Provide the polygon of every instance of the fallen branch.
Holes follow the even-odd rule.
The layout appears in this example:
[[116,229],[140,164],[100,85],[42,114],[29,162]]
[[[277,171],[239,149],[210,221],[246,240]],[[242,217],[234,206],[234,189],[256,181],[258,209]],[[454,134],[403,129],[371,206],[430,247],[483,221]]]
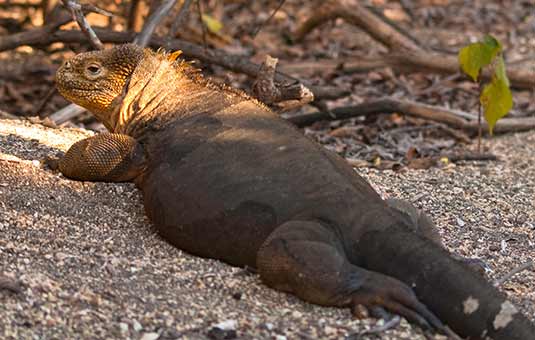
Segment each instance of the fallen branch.
[[148,44],[153,33],[155,29],[164,16],[169,13],[169,12],[176,2],[176,0],[167,0],[162,2],[158,8],[154,10],[146,21],[142,30],[140,34],[135,38],[134,43],[144,47]]
[[[72,21],[73,17],[65,11],[62,11],[58,17],[54,22],[45,25],[38,28],[31,29],[27,31],[5,36],[0,36],[0,51],[11,50],[23,45],[27,45],[31,46],[38,45],[43,39],[43,37],[47,37],[56,31],[62,26]],[[110,16],[111,14],[92,5],[86,4],[80,6],[83,14],[92,12]]]
[[127,30],[132,31],[137,31],[141,29],[142,25],[142,16],[140,11],[141,1],[142,0],[132,0],[129,7],[128,11],[127,24]]
[[331,73],[336,72],[348,74],[355,73],[362,73],[390,66],[384,57],[372,58],[364,58],[360,57],[357,59],[329,60],[325,59],[320,60],[300,61],[295,62],[281,61],[279,68],[282,72],[288,73],[307,74],[320,72],[327,73]]
[[201,5],[201,0],[196,1],[199,24],[201,27],[202,45],[206,50],[207,44],[207,30],[203,17]]
[[468,152],[464,152],[462,153],[458,153],[446,154],[440,157],[440,158],[444,158],[444,157],[448,158],[451,162],[466,161],[497,161],[498,157],[495,155],[491,153],[478,153]]
[[49,35],[55,31],[61,26],[66,24],[72,21],[72,17],[66,13],[65,13],[59,17],[57,21],[45,25],[38,28],[31,29],[27,31],[5,36],[0,36],[0,51],[2,51],[14,49],[22,45],[37,45],[41,40],[45,36]]
[[499,159],[494,154],[486,153],[479,153],[467,152],[465,153],[461,153],[445,154],[438,156],[425,157],[410,159],[407,163],[407,167],[413,169],[428,169],[432,167],[436,166],[441,163],[444,158],[448,158],[449,162],[456,163],[460,161],[495,161]]
[[40,102],[33,112],[33,116],[38,116],[36,115],[42,116],[41,113],[41,112],[46,105],[52,97],[56,94],[57,90],[56,87],[52,87],[45,96]]
[[295,31],[294,37],[297,41],[301,40],[312,30],[325,22],[339,18],[362,29],[368,33],[376,40],[391,49],[399,49],[411,51],[423,50],[414,38],[409,36],[392,25],[388,24],[385,20],[357,2],[353,2],[350,7],[342,1],[330,0],[324,4]]
[[499,279],[495,280],[494,285],[496,287],[503,285],[506,281],[510,279],[515,275],[525,270],[532,268],[534,268],[534,262],[530,260],[531,261],[529,261],[514,268]]
[[[442,74],[461,74],[458,62],[457,57],[453,55],[449,55],[439,54],[435,52],[418,52],[412,51],[405,54],[396,53],[392,53],[386,56],[365,57],[354,60],[329,60],[311,61],[295,63],[282,63],[280,67],[281,71],[289,73],[297,73],[321,71],[324,72],[338,72],[346,74],[367,72],[378,69],[389,67],[398,72],[407,73],[418,71],[425,71]],[[513,88],[524,89],[530,89],[535,88],[535,70],[513,67],[507,69],[507,74]],[[481,74],[483,79],[489,80],[491,76],[491,72],[485,68]]]
[[[390,50],[390,54],[383,57],[378,57],[366,62],[359,60],[342,66],[342,71],[349,73],[354,72],[362,72],[375,67],[384,67],[388,66],[401,71],[428,71],[438,73],[452,74],[459,72],[459,64],[456,55],[445,54],[426,50],[419,45],[414,38],[387,22],[381,17],[361,5],[354,3],[350,6],[346,5],[341,1],[331,0],[326,3],[298,28],[295,34],[295,39],[300,40],[310,31],[322,23],[339,18],[362,29]],[[507,74],[512,86],[516,88],[529,89],[535,88],[535,70],[519,68],[508,68]],[[492,75],[489,70],[485,70],[482,74],[483,79],[488,80]]]
[[182,24],[189,13],[189,10],[192,0],[184,0],[178,14],[177,15],[173,23],[170,28],[169,35],[171,38],[175,38],[179,29],[180,29]]
[[[178,39],[168,39],[152,36],[149,45],[154,48],[162,47],[168,50],[181,50],[186,57],[191,58],[198,59],[206,63],[218,65],[235,72],[242,73],[247,75],[253,78],[257,77],[260,66],[242,57],[229,54],[221,50],[215,49],[205,49],[198,45]],[[81,43],[85,42],[85,37],[80,31],[74,30],[59,30],[51,34],[41,32],[38,36],[33,36],[29,39],[18,40],[7,45],[2,45],[2,39],[0,39],[0,51],[11,49],[24,45],[37,46],[48,45],[55,42],[72,43]],[[100,40],[106,43],[126,43],[131,41],[136,37],[136,32],[119,32],[105,29],[93,28]],[[303,84],[313,92],[315,99],[334,99],[347,95],[350,91],[337,87],[327,86],[323,87],[311,86],[306,82],[302,81]],[[279,83],[291,83],[299,80],[295,78],[280,72],[276,72],[274,80]]]
[[299,127],[310,125],[316,121],[327,120],[338,120],[351,118],[361,116],[366,116],[384,113],[399,113],[435,121],[458,127],[464,126],[467,122],[464,118],[462,118],[452,110],[445,109],[410,101],[403,101],[387,98],[364,103],[359,105],[336,108],[330,111],[324,112],[318,112],[295,116],[287,119]]
[[[398,70],[419,71],[428,71],[436,73],[451,74],[459,72],[459,65],[457,56],[441,54],[434,52],[411,51],[407,53],[394,53],[384,58],[387,65]],[[535,88],[535,70],[515,68],[507,68],[507,75],[511,83],[512,88],[531,89]],[[490,70],[484,69],[481,75],[483,79],[488,80],[491,78],[492,74]]]
[[279,10],[281,9],[285,2],[285,0],[280,0],[280,1],[277,7],[263,23],[262,23],[252,32],[251,37],[253,39],[255,39],[257,35],[262,29],[265,25],[267,25]]
[[55,112],[49,116],[48,117],[54,124],[59,125],[66,122],[71,119],[75,118],[76,117],[85,111],[85,109],[75,104],[69,104],[69,105]]
[[20,2],[6,1],[8,2],[4,2],[0,3],[0,9],[10,9],[14,7],[25,8],[37,8],[41,6],[41,4],[39,3],[32,3]]
[[[82,6],[75,0],[61,0],[64,7],[68,9],[71,14],[73,20],[76,21],[81,30],[87,37],[89,41],[94,48],[98,50],[103,50],[104,48],[103,44],[98,38],[93,30],[87,21],[84,15],[82,10]],[[97,12],[101,14],[110,15],[110,14],[95,7],[94,6],[92,10]]]
[[290,84],[285,84],[278,86],[275,84],[274,79],[278,59],[267,55],[263,64],[261,66],[257,78],[252,87],[252,91],[254,96],[267,105],[283,102],[292,101],[297,101],[291,108],[296,108],[304,105],[314,100],[313,94],[303,85],[297,82],[294,82]]
[[[326,120],[339,120],[362,116],[367,116],[384,113],[397,113],[447,124],[447,125],[473,132],[478,131],[478,124],[476,120],[466,118],[473,116],[465,112],[439,107],[406,100],[398,100],[387,98],[364,103],[359,105],[336,108],[330,111],[322,112],[318,112],[290,117],[288,120],[299,127],[307,126],[317,121]],[[528,117],[526,118],[503,118],[499,120],[494,128],[494,133],[500,133],[524,131],[535,128],[535,117]]]
[[457,140],[463,143],[469,144],[471,141],[470,137],[464,132],[460,130],[452,128],[444,124],[440,123],[436,123],[436,128],[447,134],[451,136]]
[[0,119],[20,119],[20,117],[7,112],[0,109]]

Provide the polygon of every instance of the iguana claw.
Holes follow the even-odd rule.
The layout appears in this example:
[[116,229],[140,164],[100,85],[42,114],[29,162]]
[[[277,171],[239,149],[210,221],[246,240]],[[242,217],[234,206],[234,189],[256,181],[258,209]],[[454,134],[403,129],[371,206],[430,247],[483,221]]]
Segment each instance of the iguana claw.
[[404,283],[394,278],[383,275],[379,273],[370,273],[374,274],[361,286],[359,290],[353,293],[351,299],[351,308],[354,314],[355,314],[358,305],[362,305],[369,308],[376,307],[382,307],[388,311],[399,315],[405,318],[410,322],[418,325],[424,329],[434,329],[443,332],[445,328],[444,324],[423,304],[420,302],[410,287]]

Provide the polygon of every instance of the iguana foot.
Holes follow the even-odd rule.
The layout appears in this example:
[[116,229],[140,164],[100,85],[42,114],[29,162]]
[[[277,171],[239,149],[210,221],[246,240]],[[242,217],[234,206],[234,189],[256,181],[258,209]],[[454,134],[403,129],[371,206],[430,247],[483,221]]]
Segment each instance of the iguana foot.
[[83,139],[73,144],[67,152],[59,161],[59,168],[63,175],[69,178],[79,180],[116,182],[129,181],[135,179],[142,171],[145,164],[145,157],[143,147],[136,140],[129,136],[123,134],[113,133],[103,133]]
[[401,316],[405,318],[410,322],[418,325],[424,329],[434,329],[441,330],[445,327],[440,320],[423,304],[417,298],[411,288],[404,283],[394,278],[379,273],[367,271],[368,276],[359,289],[351,294],[351,298],[350,307],[354,316],[358,311],[358,306],[364,306],[371,309],[373,316],[385,316],[377,313],[381,310],[375,307],[381,307],[390,312]]
[[259,250],[257,257],[257,267],[261,278],[269,287],[292,293],[306,301],[327,306],[348,307],[357,315],[359,306],[370,308],[378,306],[401,316],[425,329],[436,329],[442,331],[444,327],[437,317],[426,308],[417,298],[410,287],[395,278],[361,268],[349,262],[345,254],[342,244],[334,231],[319,222],[311,221],[290,221],[282,225],[271,234]]

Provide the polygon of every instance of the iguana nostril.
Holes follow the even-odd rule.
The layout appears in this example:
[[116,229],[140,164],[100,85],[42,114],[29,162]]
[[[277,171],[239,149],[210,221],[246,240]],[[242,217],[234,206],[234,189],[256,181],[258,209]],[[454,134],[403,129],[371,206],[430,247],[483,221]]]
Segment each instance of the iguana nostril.
[[72,65],[70,61],[69,60],[65,60],[67,61],[64,61],[60,67],[60,69],[65,70],[70,70],[72,69]]

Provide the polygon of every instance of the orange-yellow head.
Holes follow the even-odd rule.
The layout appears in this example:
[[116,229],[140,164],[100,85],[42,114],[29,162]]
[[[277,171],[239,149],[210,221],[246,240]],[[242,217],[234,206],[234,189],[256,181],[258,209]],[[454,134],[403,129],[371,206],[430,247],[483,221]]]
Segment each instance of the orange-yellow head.
[[65,62],[58,70],[56,74],[56,85],[62,96],[92,112],[97,118],[109,128],[115,107],[121,103],[115,98],[120,98],[124,88],[135,69],[144,56],[144,49],[134,44],[124,44],[105,50],[82,53]]

